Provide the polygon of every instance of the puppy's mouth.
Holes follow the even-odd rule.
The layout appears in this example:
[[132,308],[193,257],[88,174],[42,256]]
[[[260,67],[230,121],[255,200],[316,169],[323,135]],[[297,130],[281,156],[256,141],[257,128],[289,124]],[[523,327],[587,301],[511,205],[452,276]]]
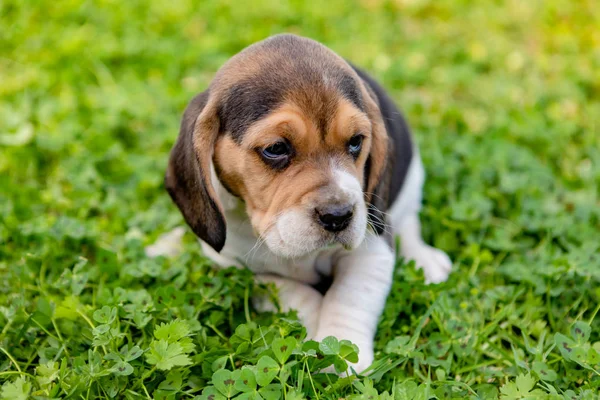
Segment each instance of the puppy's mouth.
[[352,242],[351,238],[348,237],[348,235],[340,234],[334,234],[330,241],[325,247],[334,247],[338,245],[341,245],[344,249],[348,250],[352,250],[356,247]]
[[291,211],[281,216],[276,223],[262,237],[272,253],[285,258],[295,258],[304,256],[313,252],[328,248],[341,247],[347,250],[356,249],[362,242],[366,232],[366,218],[358,215],[343,228],[337,231],[326,230],[319,224],[308,219],[304,213]]
[[320,250],[336,248],[340,246],[346,250],[351,250],[356,248],[361,243],[354,243],[354,241],[346,235],[340,234],[327,234],[329,235],[319,236],[315,238],[305,238],[305,240],[301,242],[291,242],[281,239],[275,246],[271,246],[267,240],[267,244],[271,251],[277,255],[287,258],[294,258],[301,257]]

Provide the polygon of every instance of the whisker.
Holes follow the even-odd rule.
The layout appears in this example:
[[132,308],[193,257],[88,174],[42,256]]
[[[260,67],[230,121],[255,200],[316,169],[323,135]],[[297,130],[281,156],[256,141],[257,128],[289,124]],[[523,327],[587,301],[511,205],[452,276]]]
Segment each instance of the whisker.
[[375,197],[385,202],[385,199],[384,199],[380,196],[373,192],[363,192],[364,194],[369,195],[373,197]]
[[393,226],[387,223],[386,223],[385,219],[383,219],[376,215],[368,212],[368,216],[373,220],[371,221],[367,221],[370,225],[372,229],[376,230],[375,228],[375,224],[372,222],[375,222],[382,227],[384,233],[389,234],[393,234],[392,227]]
[[[383,233],[390,235],[394,235],[393,231],[391,231],[387,228],[391,226],[385,225],[383,225]],[[376,232],[377,230],[375,225],[370,221],[367,222],[368,225],[372,230]]]

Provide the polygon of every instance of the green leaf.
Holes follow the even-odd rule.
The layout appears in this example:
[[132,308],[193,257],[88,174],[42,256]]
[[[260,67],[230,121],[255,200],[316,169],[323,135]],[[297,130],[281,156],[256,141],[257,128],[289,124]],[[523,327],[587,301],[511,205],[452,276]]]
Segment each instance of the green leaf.
[[443,400],[448,399],[452,399],[453,395],[453,392],[451,387],[447,385],[442,385],[435,389],[434,393],[435,393],[437,399]]
[[183,380],[182,371],[172,370],[167,375],[166,379],[159,384],[159,389],[166,391],[173,391],[177,392],[181,390],[183,385]]
[[143,350],[138,346],[133,346],[133,347],[129,349],[127,344],[121,349],[121,353],[124,354],[123,360],[128,362],[132,361],[138,358],[143,354]]
[[563,393],[564,400],[578,400],[581,398],[572,390],[568,390]]
[[409,353],[413,350],[413,346],[409,343],[411,338],[410,336],[402,335],[404,336],[399,336],[393,339],[392,341],[388,342],[385,348],[385,352],[389,354],[407,355]]
[[211,367],[211,371],[214,372],[220,369],[224,369],[226,365],[229,360],[229,356],[225,356],[218,358],[212,362]]
[[235,353],[237,355],[245,354],[249,352],[251,349],[251,343],[245,342],[243,342],[236,348]]
[[133,373],[134,369],[130,364],[124,361],[119,361],[111,368],[111,372],[116,375],[122,376],[126,376],[129,375]]
[[235,383],[235,388],[241,392],[245,393],[255,391],[257,383],[254,373],[249,368],[245,368],[240,371],[239,376],[236,376]]
[[428,346],[431,352],[435,357],[439,358],[445,355],[448,351],[451,345],[451,342],[449,338],[443,335],[439,334],[433,334],[429,339]]
[[150,350],[146,355],[146,360],[149,364],[154,365],[160,370],[169,370],[176,366],[184,366],[192,364],[190,358],[186,355],[184,353],[182,346],[178,343],[169,343],[165,340],[158,340],[160,341],[153,340],[150,345]]
[[119,376],[113,375],[109,375],[111,376],[106,376],[101,378],[100,383],[103,390],[111,397],[116,397],[120,390],[124,389],[123,388],[119,380]]
[[156,400],[177,400],[177,394],[176,392],[159,389],[153,391],[153,399]]
[[38,299],[36,306],[36,310],[33,315],[36,321],[40,323],[48,326],[51,322],[54,311],[53,307],[47,299],[42,297]]
[[533,389],[535,385],[536,381],[530,374],[524,375],[522,374],[516,377],[516,385],[520,393],[527,393]]
[[120,361],[122,360],[122,354],[118,353],[113,352],[106,354],[104,357],[105,360]]
[[572,353],[571,354],[571,360],[581,365],[586,366],[587,362],[587,356],[588,354],[584,348],[580,347],[575,347]]
[[358,352],[359,350],[357,346],[346,340],[342,340],[340,343],[340,347],[339,356],[343,359],[352,363],[355,363],[359,361]]
[[542,362],[536,361],[532,365],[534,371],[541,380],[549,382],[555,381],[558,377],[557,373],[546,364]]
[[186,321],[179,320],[175,320],[168,323],[163,323],[156,327],[154,331],[154,335],[156,339],[161,340],[165,340],[171,343],[175,342],[181,339],[186,337],[190,334],[190,330],[189,326]]
[[395,393],[395,398],[398,400],[412,400],[416,397],[418,386],[413,380],[407,380],[403,382],[398,384],[397,383],[394,389]]
[[275,377],[278,373],[280,368],[278,363],[269,356],[262,356],[257,363],[256,368],[255,374],[257,383],[261,386],[264,387],[271,383],[271,382]]
[[92,332],[95,336],[99,336],[104,334],[108,332],[110,329],[110,325],[106,324],[102,324],[95,327]]
[[456,355],[460,358],[464,358],[472,354],[474,350],[474,345],[476,341],[475,336],[471,335],[467,335],[454,340],[452,344],[452,348]]
[[305,397],[302,392],[297,389],[292,389],[286,393],[286,400],[303,400],[306,398]]
[[353,385],[366,399],[372,398],[374,399],[380,397],[377,391],[374,387],[373,381],[369,378],[365,378],[363,382],[355,381],[354,380]]
[[6,381],[2,386],[0,392],[0,399],[5,400],[27,400],[32,387],[30,383],[26,379],[22,377],[17,377],[14,382]]
[[577,343],[581,344],[586,343],[590,336],[591,331],[591,327],[587,324],[581,321],[576,321],[571,328],[571,336]]
[[256,391],[252,391],[252,392],[243,393],[235,397],[236,400],[263,400],[263,399],[260,394]]
[[484,400],[487,399],[497,399],[498,397],[498,391],[497,387],[491,384],[483,383],[485,384],[480,384],[475,387],[474,388],[478,396],[478,399]]
[[111,374],[111,371],[105,368],[102,364],[102,358],[95,350],[89,349],[87,353],[87,360],[83,355],[78,357],[73,362],[74,368],[76,372],[83,375],[88,378],[94,380],[100,377],[105,376]]
[[319,350],[319,343],[313,340],[309,340],[305,342],[304,342],[302,346],[302,351],[307,354],[310,355],[315,355]]
[[292,337],[288,337],[284,339],[280,338],[274,340],[271,346],[275,356],[281,365],[285,364],[288,359],[297,345],[297,341]]
[[334,365],[335,371],[339,374],[348,370],[348,365],[346,361],[344,359],[340,358],[336,358],[334,362]]
[[571,339],[559,333],[556,333],[554,339],[554,341],[560,352],[566,360],[573,360],[574,352],[576,347],[576,343]]
[[203,389],[202,394],[200,397],[201,400],[225,400],[228,398],[221,394],[219,390],[218,390],[213,386],[207,386],[207,387]]
[[153,298],[156,304],[159,309],[168,308],[178,307],[182,305],[185,299],[185,297],[183,293],[172,286],[166,286],[158,289],[155,296]]
[[235,330],[235,335],[236,335],[243,340],[250,341],[251,341],[252,330],[252,326],[248,324],[242,324],[238,326],[237,326]]
[[266,386],[261,388],[260,388],[258,392],[263,399],[268,400],[279,400],[282,396],[282,388],[280,384],[270,384]]
[[117,314],[117,310],[115,307],[103,306],[101,310],[96,310],[93,314],[93,319],[98,322],[102,324],[111,324],[116,318]]
[[446,379],[446,371],[442,368],[437,368],[435,371],[436,377],[438,381],[445,381]]
[[324,355],[335,355],[339,354],[340,350],[340,345],[337,338],[336,338],[332,336],[327,336],[329,337],[324,338],[319,345],[319,348]]
[[537,381],[529,374],[525,375],[521,374],[516,378],[515,382],[508,382],[500,388],[501,396],[499,397],[503,400],[524,399],[535,399],[545,395],[545,393],[538,389],[533,389]]
[[236,379],[233,372],[225,369],[221,369],[213,373],[212,378],[212,383],[217,390],[224,396],[228,398],[232,397],[240,391],[235,388]]
[[508,400],[521,399],[522,397],[520,392],[515,382],[507,382],[507,383],[503,385],[500,389],[501,396],[499,397],[503,400]]
[[40,365],[36,369],[36,379],[39,385],[43,387],[48,385],[58,378],[59,372],[59,363],[57,362],[49,361],[45,364]]
[[144,313],[137,310],[136,310],[134,314],[133,319],[135,326],[139,329],[143,329],[152,319],[153,318],[149,315]]
[[596,365],[600,364],[600,353],[593,348],[588,349],[587,358],[587,363],[591,365]]

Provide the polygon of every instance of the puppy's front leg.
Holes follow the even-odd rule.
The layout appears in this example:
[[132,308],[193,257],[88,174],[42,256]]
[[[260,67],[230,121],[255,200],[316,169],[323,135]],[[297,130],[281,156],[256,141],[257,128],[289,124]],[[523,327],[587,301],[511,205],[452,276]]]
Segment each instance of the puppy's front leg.
[[359,347],[359,362],[353,367],[359,372],[367,368],[373,361],[374,356],[373,343],[378,321],[383,309],[392,284],[394,263],[395,258],[392,250],[382,237],[368,236],[362,245],[354,251],[345,252],[335,261],[334,272],[334,279],[332,285],[325,295],[323,300],[316,339],[321,340],[328,336],[349,340]]
[[[306,328],[308,338],[313,338],[316,334],[319,321],[320,310],[323,297],[318,291],[311,287],[300,282],[278,276],[271,274],[259,274],[255,276],[256,280],[263,283],[273,283],[277,287],[279,300],[283,311],[297,310],[299,318]],[[255,308],[260,311],[277,311],[269,299],[261,297],[257,297],[252,300]]]

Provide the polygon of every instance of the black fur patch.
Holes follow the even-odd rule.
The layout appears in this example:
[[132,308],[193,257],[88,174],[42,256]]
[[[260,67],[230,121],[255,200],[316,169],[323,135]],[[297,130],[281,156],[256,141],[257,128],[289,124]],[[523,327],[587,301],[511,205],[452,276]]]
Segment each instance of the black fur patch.
[[331,276],[324,275],[320,274],[320,279],[318,283],[311,285],[317,291],[324,296],[331,286],[333,282],[333,277]]
[[242,81],[231,87],[225,96],[218,110],[218,114],[221,124],[221,132],[228,131],[232,136],[235,141],[239,143],[245,132],[251,124],[259,120],[267,115],[281,104],[284,98],[285,93],[284,88],[276,85],[271,82],[265,82],[261,79],[251,80]]
[[407,124],[402,114],[382,87],[372,78],[367,73],[352,65],[356,72],[365,82],[376,96],[383,119],[390,141],[391,151],[387,166],[392,170],[387,172],[389,175],[389,179],[387,191],[387,204],[385,204],[388,208],[393,204],[402,189],[413,155],[413,146],[410,132]]
[[343,73],[337,78],[336,85],[341,94],[348,100],[354,104],[358,109],[364,112],[365,110],[364,99],[355,79],[351,76],[345,73]]

